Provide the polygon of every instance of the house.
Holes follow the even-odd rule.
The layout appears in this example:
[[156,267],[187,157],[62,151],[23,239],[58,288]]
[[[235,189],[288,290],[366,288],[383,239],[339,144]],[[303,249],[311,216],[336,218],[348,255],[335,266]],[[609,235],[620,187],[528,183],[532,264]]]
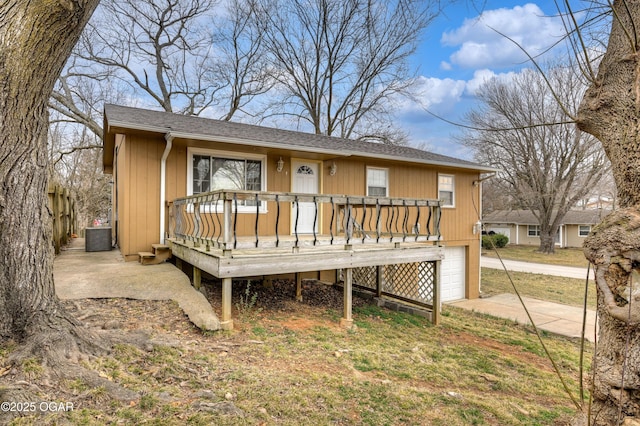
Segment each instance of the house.
[[441,301],[478,297],[480,276],[479,212],[481,196],[481,174],[495,170],[478,164],[408,147],[372,143],[107,104],[104,109],[104,172],[113,175],[113,238],[126,260],[137,260],[155,244],[166,243],[178,261],[193,265],[195,281],[203,271],[223,279],[223,325],[232,328],[230,296],[233,277],[295,276],[299,291],[302,277],[345,282],[345,325],[350,323],[351,284],[361,285],[381,295],[423,304],[438,310]]
[[[503,234],[509,237],[509,243],[519,245],[525,245],[540,246],[540,229],[538,221],[530,210],[502,210],[492,212],[484,216],[483,221],[486,231]],[[561,248],[572,247],[581,247],[585,238],[589,235],[591,228],[600,222],[611,211],[600,209],[590,210],[570,210],[564,217],[556,236],[556,246]]]

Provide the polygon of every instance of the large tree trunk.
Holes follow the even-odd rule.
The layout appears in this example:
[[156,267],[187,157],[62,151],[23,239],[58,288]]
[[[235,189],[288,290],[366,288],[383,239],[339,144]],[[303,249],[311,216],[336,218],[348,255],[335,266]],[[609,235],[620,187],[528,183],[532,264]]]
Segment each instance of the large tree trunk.
[[555,236],[552,236],[548,230],[547,232],[541,231],[540,236],[540,243],[538,251],[545,254],[551,254],[555,253]]
[[13,339],[21,344],[21,352],[42,355],[81,348],[83,339],[78,338],[79,330],[65,314],[55,294],[53,279],[53,257],[49,209],[47,205],[47,180],[49,167],[47,152],[47,103],[55,81],[87,21],[99,0],[81,0],[37,1],[16,0],[0,3],[0,291],[0,336],[4,339]]
[[593,362],[594,378],[592,425],[618,425],[627,417],[629,422],[640,419],[640,298],[638,276],[640,268],[640,140],[639,136],[640,114],[640,65],[637,39],[640,26],[640,2],[636,0],[623,2],[616,0],[613,5],[614,10],[612,27],[606,52],[599,67],[597,79],[587,92],[579,110],[578,124],[581,129],[594,135],[601,141],[610,160],[618,191],[621,208],[604,220],[584,243],[585,256],[595,265],[598,292],[599,340]]

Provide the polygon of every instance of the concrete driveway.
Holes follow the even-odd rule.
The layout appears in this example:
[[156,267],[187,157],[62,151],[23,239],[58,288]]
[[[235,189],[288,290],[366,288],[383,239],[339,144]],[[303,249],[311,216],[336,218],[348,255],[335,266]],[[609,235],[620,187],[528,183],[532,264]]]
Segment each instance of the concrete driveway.
[[[582,308],[570,306],[550,301],[540,300],[526,297],[522,297],[523,304],[515,294],[501,294],[484,298],[455,301],[447,304],[500,318],[512,320],[522,324],[531,324],[527,311],[539,329],[553,333],[570,337],[578,337],[582,336],[583,321],[586,317],[585,338],[590,341],[595,341],[597,334],[596,324],[597,320],[595,311],[587,309],[586,316]],[[587,275],[587,268],[580,268],[550,265],[508,260],[503,260],[504,264],[509,271],[523,272],[559,276],[585,280]],[[481,261],[481,267],[497,269],[504,269],[499,259],[491,258],[482,256]],[[593,270],[591,270],[591,279],[593,279]]]

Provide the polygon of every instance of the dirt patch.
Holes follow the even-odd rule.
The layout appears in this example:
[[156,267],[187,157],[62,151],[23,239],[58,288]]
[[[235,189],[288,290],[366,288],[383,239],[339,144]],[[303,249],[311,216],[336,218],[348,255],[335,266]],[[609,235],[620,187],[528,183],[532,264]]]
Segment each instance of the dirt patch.
[[[343,308],[343,297],[342,288],[311,280],[304,280],[302,290],[302,301],[296,301],[296,283],[289,280],[274,280],[269,288],[257,281],[244,281],[234,281],[232,303],[234,321],[237,332],[247,325],[247,315],[241,315],[243,309],[248,311],[253,322],[261,322],[273,326],[291,330],[304,330],[316,327],[339,328],[339,323],[325,316],[327,310],[334,310],[339,317]],[[87,327],[108,330],[136,331],[160,335],[168,334],[186,341],[202,338],[202,332],[190,322],[174,301],[153,301],[122,299],[82,299],[62,302],[66,308]],[[221,285],[214,281],[205,281],[202,290],[218,315],[221,315]],[[354,295],[353,300],[353,307],[364,306],[368,301]],[[250,299],[255,295],[254,303],[249,307],[245,301],[248,293]]]
[[[292,314],[300,313],[304,314],[309,307],[318,307],[324,310],[331,309],[342,312],[343,306],[343,291],[341,287],[324,283],[316,280],[303,280],[302,287],[302,301],[296,301],[296,285],[293,280],[271,280],[270,285],[263,285],[262,281],[252,280],[233,280],[233,301],[234,317],[243,301],[255,297],[255,304],[250,307],[260,311],[273,313],[284,312]],[[217,313],[221,313],[221,283],[216,280],[203,280],[203,292]],[[364,306],[368,301],[353,295],[352,307]]]
[[538,369],[550,372],[554,371],[552,366],[548,359],[544,358],[535,357],[529,352],[525,351],[522,347],[515,345],[508,345],[492,339],[481,339],[474,335],[462,332],[454,334],[456,342],[462,345],[466,345],[484,348],[502,354],[510,356],[520,361],[525,364],[533,365]]

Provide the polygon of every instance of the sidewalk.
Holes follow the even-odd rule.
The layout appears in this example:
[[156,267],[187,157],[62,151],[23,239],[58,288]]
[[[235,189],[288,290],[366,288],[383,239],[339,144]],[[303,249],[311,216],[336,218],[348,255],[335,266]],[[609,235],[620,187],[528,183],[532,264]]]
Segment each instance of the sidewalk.
[[205,296],[192,286],[187,276],[170,263],[155,265],[142,265],[137,262],[124,262],[119,250],[95,252],[85,252],[85,239],[77,238],[54,260],[54,279],[57,296],[61,299],[110,298],[124,298],[144,300],[175,300],[193,324],[204,330],[220,330],[220,322]]
[[[570,337],[581,337],[584,312],[581,308],[531,298],[523,297],[523,301],[534,322],[539,329],[553,333]],[[522,324],[530,324],[524,308],[515,294],[500,294],[493,296],[479,299],[463,300],[447,303],[450,305],[501,318],[512,320]],[[521,272],[559,276],[586,280],[587,268],[581,268],[532,263],[519,261],[503,260],[507,270]],[[594,310],[587,310],[585,333],[585,338],[591,342],[595,341],[596,333],[596,315]],[[482,256],[480,266],[495,269],[504,269],[500,261],[501,260]],[[593,279],[593,270],[591,270],[589,279]]]

